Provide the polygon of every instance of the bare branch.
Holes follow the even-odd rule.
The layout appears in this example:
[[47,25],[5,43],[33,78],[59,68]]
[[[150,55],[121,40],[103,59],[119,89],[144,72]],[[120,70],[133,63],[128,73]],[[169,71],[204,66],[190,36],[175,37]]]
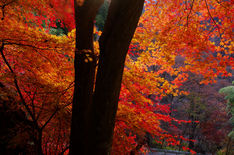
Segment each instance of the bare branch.
[[229,9],[221,3],[221,1],[215,0],[219,5],[226,9]]
[[38,120],[41,114],[44,109],[45,103],[46,98],[47,100],[47,96],[46,96],[42,103],[42,104],[36,117],[36,120]]
[[5,7],[9,5],[14,2],[16,1],[14,0],[11,1],[0,6],[2,10],[2,16],[1,20],[4,20],[5,16]]
[[63,155],[69,148],[71,146],[68,145],[67,147],[63,149],[61,153],[59,153],[59,155]]
[[33,98],[32,96],[31,101],[32,111],[35,116],[35,107],[34,102],[37,92],[37,87],[34,93],[33,94]]
[[5,45],[15,45],[29,47],[34,49],[43,50],[54,50],[54,48],[43,48],[34,46],[30,44],[25,44],[13,42],[6,41],[11,39],[5,39]]
[[[193,0],[191,5],[190,6],[190,10],[187,16],[187,26],[188,28],[189,17],[191,13],[193,8],[194,0]],[[187,0],[186,2],[186,8],[187,6]]]
[[221,38],[222,38],[219,26],[217,24],[210,12],[209,7],[207,1],[208,0],[205,0],[206,7],[209,15],[211,19],[215,25],[218,30],[218,32],[221,40]]
[[58,105],[56,109],[46,122],[44,124],[41,128],[42,131],[46,126],[52,119],[59,110]]
[[8,68],[13,75],[14,77],[14,83],[18,93],[22,102],[22,103],[31,117],[34,122],[36,121],[35,117],[30,109],[26,103],[21,91],[19,87],[18,82],[16,76],[16,75],[13,70],[6,58],[3,52],[5,44],[4,43],[3,41],[2,44],[2,45],[0,49],[0,52],[3,59]]

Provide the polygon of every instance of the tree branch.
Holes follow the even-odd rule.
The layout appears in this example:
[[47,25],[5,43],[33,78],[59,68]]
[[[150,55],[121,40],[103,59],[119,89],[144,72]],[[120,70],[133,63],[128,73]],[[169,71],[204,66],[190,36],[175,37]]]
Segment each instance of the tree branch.
[[46,96],[42,103],[41,108],[40,106],[39,111],[36,117],[36,120],[38,120],[43,110],[45,105],[45,101],[47,98],[47,96]]
[[31,97],[31,101],[32,111],[35,116],[35,107],[34,102],[37,91],[37,87],[34,93],[32,99]]
[[5,16],[5,8],[6,6],[11,4],[12,3],[16,1],[14,0],[11,1],[0,6],[2,10],[2,16],[1,20],[4,20]]
[[16,76],[16,75],[13,70],[6,58],[3,52],[5,44],[4,43],[3,41],[2,44],[2,45],[0,49],[0,52],[3,59],[8,68],[13,75],[14,77],[14,83],[18,93],[22,102],[22,103],[31,117],[34,123],[36,124],[36,120],[35,117],[26,103],[21,91],[19,87],[18,82]]
[[[57,107],[59,106],[57,104],[56,110],[54,112],[46,122],[41,128],[43,131],[43,129],[51,120],[55,115],[61,108]],[[64,90],[60,96],[60,97],[65,94],[67,90],[69,90],[72,86],[73,88],[74,82],[73,82],[71,83],[70,83],[68,87]],[[65,105],[65,107],[66,107],[66,106]]]
[[216,22],[212,16],[210,12],[209,7],[207,1],[208,0],[205,0],[206,7],[209,15],[216,27],[217,27],[220,38],[221,39],[222,38],[221,34],[220,29]]
[[59,108],[57,106],[56,109],[46,122],[44,124],[41,128],[42,131],[46,126],[52,119],[59,110]]
[[61,153],[59,153],[59,155],[63,155],[69,148],[71,146],[68,145],[67,147],[63,149]]
[[[191,13],[193,8],[194,0],[193,0],[191,5],[190,6],[190,10],[187,16],[187,26],[188,28],[188,23],[189,17]],[[187,7],[187,0],[186,2],[186,9]]]

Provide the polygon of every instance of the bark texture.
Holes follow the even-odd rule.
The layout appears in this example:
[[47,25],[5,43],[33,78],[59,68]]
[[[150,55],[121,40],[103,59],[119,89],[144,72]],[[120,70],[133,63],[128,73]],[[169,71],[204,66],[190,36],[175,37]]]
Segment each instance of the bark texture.
[[90,121],[90,108],[92,104],[92,98],[93,92],[95,71],[96,65],[96,56],[94,55],[93,44],[93,33],[94,21],[97,11],[101,4],[102,4],[103,0],[86,0],[81,6],[77,0],[74,0],[75,11],[76,33],[76,38],[75,61],[74,65],[75,71],[75,82],[72,113],[71,133],[70,140],[70,155],[82,155],[87,154],[87,150],[89,146],[88,144],[90,141],[88,129],[91,127],[89,125]]
[[96,152],[92,153],[97,153],[101,155],[110,154],[111,150],[115,120],[116,113],[118,105],[119,96],[125,60],[130,43],[133,36],[143,8],[144,0],[112,0],[110,6],[107,18],[102,35],[99,42],[100,48],[100,52],[98,70],[96,80],[96,82],[92,110],[94,126],[95,131],[94,135],[99,135],[93,137],[94,147]]
[[[71,138],[70,154],[74,155],[78,154],[83,155],[88,154],[103,155],[107,155],[111,153],[111,149],[115,122],[115,117],[118,105],[119,96],[125,59],[131,40],[133,36],[143,8],[144,0],[112,0],[110,6],[103,33],[100,39],[100,53],[95,86],[95,91],[93,92],[95,78],[95,67],[96,63],[95,56],[93,53],[93,22],[99,7],[103,0],[86,0],[82,6],[79,6],[75,1],[77,37],[76,42],[75,65],[75,86],[73,104],[72,115]],[[87,61],[87,53],[89,57],[90,57],[95,61]]]

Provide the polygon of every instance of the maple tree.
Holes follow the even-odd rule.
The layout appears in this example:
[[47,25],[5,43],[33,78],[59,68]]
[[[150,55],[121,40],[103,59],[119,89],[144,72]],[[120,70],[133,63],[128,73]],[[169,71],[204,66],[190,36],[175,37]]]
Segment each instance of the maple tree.
[[[132,95],[136,100],[140,94],[153,94],[161,96],[166,96],[170,94],[174,96],[185,94],[188,93],[181,91],[177,88],[183,87],[183,82],[187,80],[189,71],[190,72],[204,76],[200,84],[214,82],[217,76],[221,75],[225,76],[229,74],[226,69],[226,65],[233,67],[233,42],[231,32],[225,26],[232,27],[232,22],[231,22],[233,6],[230,1],[221,2],[221,4],[215,1],[196,1],[186,2],[183,6],[181,1],[149,1],[141,18],[139,26],[132,41],[132,45],[131,46],[136,52],[129,51],[131,55],[138,55],[137,61],[131,60],[127,60],[126,67],[127,68],[125,74],[131,75],[131,82],[126,83],[132,90]],[[181,56],[183,59],[180,65],[176,64],[176,59]],[[166,73],[172,78],[168,79],[162,76]],[[219,22],[218,27],[216,22],[219,18]],[[220,22],[226,23],[221,25]],[[137,52],[141,50],[145,52]],[[222,39],[225,43],[225,46],[222,41]],[[220,39],[220,34],[222,35]]]
[[[49,8],[44,10],[37,8],[47,4],[46,1],[1,1],[1,9],[2,17],[0,26],[1,32],[1,81],[6,87],[15,88],[15,91],[19,94],[18,102],[22,105],[18,105],[22,110],[26,112],[27,119],[31,120],[33,123],[31,124],[34,135],[33,141],[35,148],[35,153],[42,154],[43,138],[43,134],[48,133],[48,124],[56,114],[57,120],[50,124],[51,127],[59,123],[59,118],[63,115],[62,113],[70,112],[67,106],[71,100],[67,91],[73,80],[73,75],[70,71],[72,67],[62,52],[64,52],[72,50],[72,42],[73,40],[66,37],[58,37],[48,34],[37,21],[45,20],[43,13],[49,13]],[[69,124],[66,120],[63,124],[67,124],[63,130],[68,129]],[[53,81],[58,84],[52,85]],[[30,5],[36,6],[33,9]],[[51,134],[53,133],[49,128]],[[60,150],[63,147],[62,144]],[[35,23],[39,25],[34,25]]]
[[[119,154],[130,152],[138,152],[146,142],[144,138],[148,132],[160,143],[166,141],[168,145],[180,145],[180,137],[169,133],[160,127],[161,121],[169,122],[188,123],[188,121],[176,120],[169,115],[171,107],[159,104],[161,98],[171,94],[175,96],[188,93],[179,89],[188,78],[188,71],[204,76],[202,83],[213,82],[219,74],[227,75],[226,66],[233,66],[233,60],[232,21],[233,6],[231,1],[200,0],[194,1],[146,1],[144,11],[141,17],[140,22],[130,46],[125,65],[121,90],[119,99],[121,72],[124,66],[124,58],[112,68],[110,64],[117,62],[117,57],[123,58],[127,51],[131,39],[126,37],[130,33],[128,29],[124,31],[128,21],[127,17],[130,12],[137,13],[132,4],[138,6],[137,2],[129,0],[129,4],[112,0],[112,8],[101,38],[100,49],[97,41],[93,42],[93,29],[96,12],[102,1],[87,1],[81,6],[75,5],[76,11],[76,20],[77,31],[74,30],[75,26],[73,10],[73,1],[43,0],[30,1],[4,0],[0,3],[1,8],[0,35],[2,60],[0,58],[1,70],[0,79],[3,84],[18,93],[19,108],[26,112],[27,119],[32,121],[32,127],[35,132],[34,136],[35,152],[48,154],[63,153],[68,150],[69,141],[71,106],[73,94],[72,89],[74,85],[74,74],[79,79],[87,82],[76,82],[74,97],[91,107],[91,102],[100,102],[89,112],[85,111],[81,114],[74,112],[81,123],[74,121],[75,126],[84,122],[83,129],[74,132],[72,137],[76,140],[77,134],[87,140],[78,139],[80,145],[74,145],[75,148],[80,148],[86,151],[97,150],[102,140],[107,141],[108,145],[101,146],[103,151],[110,152],[113,134],[112,154]],[[97,129],[91,122],[96,122],[96,113],[100,113],[98,123],[104,123],[103,117],[111,124],[103,129],[99,134],[95,134]],[[57,36],[50,34],[52,28],[57,29],[58,19],[62,28],[67,28],[67,35]],[[73,69],[75,42],[81,58],[76,55],[76,65],[80,65],[75,74]],[[176,66],[175,59],[179,56],[183,57],[182,65]],[[105,108],[103,98],[115,103]],[[98,62],[99,70],[96,77],[96,59],[100,52],[100,56]],[[111,16],[121,11],[123,20]],[[113,90],[115,101],[105,95],[111,95],[109,90]],[[109,36],[109,32],[113,32],[111,28],[116,29],[116,36]],[[126,5],[122,11],[117,3]],[[82,113],[82,108],[73,107],[73,111],[80,110]],[[104,72],[102,65],[107,66],[108,72]],[[94,100],[92,101],[92,94],[95,86]],[[155,96],[154,100],[148,98],[149,95]],[[130,27],[132,35],[135,25]],[[115,119],[118,99],[119,103],[117,114]],[[108,114],[106,109],[112,109],[113,111]],[[119,48],[125,48],[121,55]],[[139,5],[143,6],[143,1],[138,1]],[[138,8],[138,17],[141,13],[140,7]],[[110,39],[113,44],[107,47]],[[98,79],[94,87],[94,78]],[[165,78],[165,73],[172,78]],[[125,40],[129,41],[125,44],[121,43]],[[78,85],[80,93],[76,93]],[[104,54],[108,50],[113,51]],[[118,78],[117,83],[113,79]],[[119,35],[121,41],[117,40]],[[111,47],[117,45],[115,49]],[[110,76],[114,76],[111,81]],[[87,89],[87,93],[82,88]],[[91,4],[95,4],[95,8]],[[114,122],[115,127],[113,132]]]

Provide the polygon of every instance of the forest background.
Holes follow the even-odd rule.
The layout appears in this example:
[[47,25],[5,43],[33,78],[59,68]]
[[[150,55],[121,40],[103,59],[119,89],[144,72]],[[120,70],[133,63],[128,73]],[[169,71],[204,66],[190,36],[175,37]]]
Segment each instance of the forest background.
[[[233,89],[232,85],[234,64],[233,59],[233,1],[202,0],[184,1],[163,0],[157,1],[145,1],[144,8],[135,33],[128,50],[125,64],[114,129],[111,154],[120,154],[145,152],[151,147],[180,150],[203,153],[229,153],[233,144]],[[35,1],[27,0],[1,0],[0,4],[1,12],[0,31],[0,50],[1,54],[0,65],[0,82],[1,124],[2,128],[0,133],[1,143],[1,152],[18,152],[45,154],[67,154],[70,146],[70,136],[74,81],[74,61],[76,38],[74,7],[73,1],[67,0],[62,1],[56,0],[39,0]],[[99,56],[99,45],[98,40],[102,34],[110,3],[109,1],[105,1],[95,18],[94,35],[94,55]],[[229,85],[228,90],[222,89],[227,96],[228,105],[219,90]],[[92,57],[87,56],[84,61],[93,61]]]

